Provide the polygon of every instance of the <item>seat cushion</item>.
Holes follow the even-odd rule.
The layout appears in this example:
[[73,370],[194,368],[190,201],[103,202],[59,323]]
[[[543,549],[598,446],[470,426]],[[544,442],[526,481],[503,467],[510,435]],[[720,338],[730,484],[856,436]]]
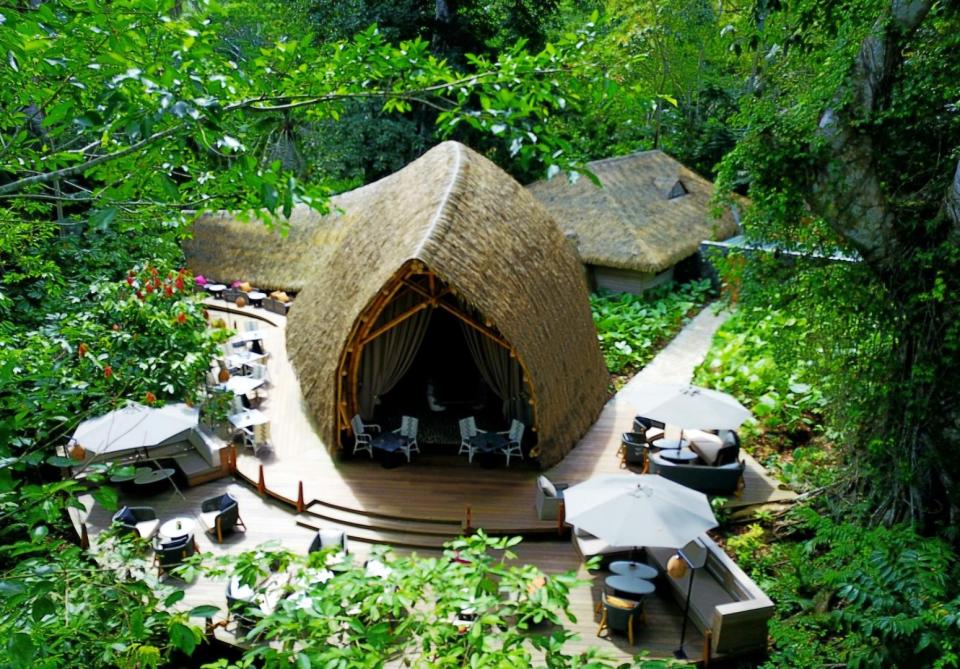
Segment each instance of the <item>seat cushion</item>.
[[683,437],[691,442],[691,450],[697,453],[706,464],[711,465],[716,463],[717,456],[720,450],[723,446],[723,442],[717,435],[699,430],[686,430]]
[[638,602],[610,595],[606,595],[605,598],[607,603],[612,606],[626,610],[634,609],[638,604]]
[[344,542],[344,534],[341,530],[329,529],[322,529],[318,531],[320,539],[321,548],[326,548],[339,546],[343,546]]
[[218,510],[208,512],[204,512],[200,514],[200,519],[205,528],[209,529],[213,529],[216,525],[216,518],[221,512]]
[[652,427],[646,430],[644,434],[647,442],[652,443],[656,440],[660,439],[664,437],[665,433],[664,429],[660,428]]
[[157,518],[152,520],[147,520],[136,523],[136,528],[141,538],[147,539],[152,538],[159,528],[160,521]]
[[545,495],[549,497],[557,497],[557,490],[554,484],[544,475],[540,475],[537,479],[538,485]]

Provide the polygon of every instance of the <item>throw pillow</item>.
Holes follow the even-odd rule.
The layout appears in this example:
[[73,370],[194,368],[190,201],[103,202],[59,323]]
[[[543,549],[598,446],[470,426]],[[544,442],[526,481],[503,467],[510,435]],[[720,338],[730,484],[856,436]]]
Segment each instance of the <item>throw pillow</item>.
[[554,485],[547,477],[540,475],[537,480],[540,488],[548,497],[557,497],[557,491]]
[[219,511],[223,512],[229,509],[237,501],[228,494],[224,494],[221,498],[220,502]]
[[115,515],[115,520],[125,525],[131,526],[135,526],[137,522],[137,519],[133,511],[129,507],[125,506]]

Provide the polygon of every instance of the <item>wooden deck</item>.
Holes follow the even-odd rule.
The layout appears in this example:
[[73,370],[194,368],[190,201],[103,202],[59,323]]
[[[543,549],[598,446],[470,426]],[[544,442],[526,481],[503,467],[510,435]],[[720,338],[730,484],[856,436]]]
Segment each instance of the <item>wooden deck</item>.
[[[633,649],[623,639],[597,640],[594,610],[602,585],[602,577],[588,574],[568,539],[559,536],[556,521],[538,521],[534,508],[537,470],[529,463],[490,470],[468,464],[464,456],[424,453],[411,464],[388,470],[366,459],[342,461],[332,456],[313,430],[295,374],[285,352],[285,317],[249,307],[236,308],[221,301],[207,300],[208,307],[222,313],[229,324],[240,328],[248,318],[255,318],[266,331],[264,343],[270,384],[261,408],[270,419],[273,453],[258,459],[247,451],[237,455],[237,475],[254,486],[231,480],[220,480],[185,492],[185,500],[170,492],[149,499],[162,518],[195,513],[201,500],[229,488],[238,498],[249,532],[232,536],[222,547],[201,537],[200,548],[215,553],[243,551],[269,540],[277,540],[289,549],[305,552],[315,528],[333,525],[344,527],[351,538],[351,551],[362,558],[373,543],[387,543],[401,550],[430,553],[468,527],[528,537],[518,550],[520,560],[536,564],[549,573],[576,570],[590,583],[571,592],[572,609],[578,621],[570,627],[581,635],[571,646],[572,650],[599,646],[624,659],[643,649],[655,657],[671,657],[680,637],[681,611],[668,596],[653,596],[647,608],[649,626],[641,632]],[[546,473],[555,481],[573,484],[598,475],[620,472],[620,433],[631,429],[633,414],[628,405],[613,398],[603,409],[596,423],[562,462]],[[746,485],[741,496],[728,501],[729,506],[743,506],[793,498],[794,493],[783,490],[747,455]],[[188,587],[185,605],[223,602],[224,582],[203,580]],[[299,515],[290,506],[259,497],[255,487],[261,475],[269,493],[293,502],[302,484],[305,509]],[[693,659],[702,658],[703,638],[692,626],[687,632],[686,652]],[[85,519],[93,534],[109,522],[109,516],[94,505]]]
[[[268,314],[279,326],[268,330],[264,345],[269,354],[268,371],[272,383],[261,408],[270,418],[274,454],[260,459],[248,452],[238,454],[238,473],[256,483],[262,465],[265,484],[270,490],[287,499],[296,501],[302,483],[304,500],[326,522],[343,524],[365,539],[404,546],[411,539],[395,521],[408,521],[408,530],[423,522],[447,521],[447,537],[457,534],[468,522],[472,528],[481,527],[491,532],[542,535],[557,532],[556,522],[537,520],[534,504],[536,491],[535,479],[539,472],[528,463],[490,470],[468,464],[464,456],[424,454],[409,464],[391,470],[365,459],[346,461],[333,457],[312,428],[293,368],[286,357],[283,318]],[[628,405],[614,398],[607,403],[593,427],[563,461],[546,473],[555,481],[573,484],[597,475],[623,472],[618,454],[621,433],[632,428],[633,413]],[[783,489],[746,453],[745,490],[727,502],[732,508],[789,499],[796,495]],[[245,316],[234,313],[228,317],[242,327]],[[412,546],[436,545],[421,539]],[[223,303],[211,302],[213,309]]]

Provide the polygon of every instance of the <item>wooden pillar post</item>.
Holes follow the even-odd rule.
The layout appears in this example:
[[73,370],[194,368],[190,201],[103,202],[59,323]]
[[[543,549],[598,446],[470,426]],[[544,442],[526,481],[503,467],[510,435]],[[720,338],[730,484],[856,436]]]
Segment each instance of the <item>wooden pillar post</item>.
[[564,531],[565,513],[565,503],[561,500],[558,505],[557,522],[557,529],[558,535],[562,536]]
[[470,534],[472,531],[472,512],[471,507],[468,503],[465,507],[464,534]]
[[298,482],[298,495],[296,504],[297,512],[301,514],[304,510],[304,499],[303,484],[302,480]]
[[704,646],[702,666],[706,669],[709,667],[711,658],[712,634],[712,630],[706,630],[704,637]]
[[259,466],[259,477],[257,486],[258,492],[261,496],[265,496],[266,490],[265,480],[264,475],[264,468],[261,463]]

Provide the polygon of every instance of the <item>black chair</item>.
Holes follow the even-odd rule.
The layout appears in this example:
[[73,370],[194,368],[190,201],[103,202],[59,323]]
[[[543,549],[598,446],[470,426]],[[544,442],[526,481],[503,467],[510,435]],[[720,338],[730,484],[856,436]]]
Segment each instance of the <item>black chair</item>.
[[665,429],[665,423],[642,416],[637,416],[635,417],[633,425],[633,432],[645,433],[647,429],[654,428]]
[[634,631],[637,620],[642,620],[645,624],[645,614],[643,610],[643,602],[624,599],[602,593],[601,605],[603,610],[597,636],[601,636],[606,629],[627,633],[629,643],[634,646]]
[[648,445],[644,434],[636,432],[624,432],[621,436],[621,440],[624,451],[624,460],[625,464],[642,466],[646,464]]
[[124,506],[111,517],[113,522],[120,525],[124,529],[137,534],[141,538],[148,539],[152,538],[159,528],[159,521],[156,513],[152,507],[132,507]]
[[178,565],[182,564],[185,559],[196,553],[196,545],[194,535],[188,534],[164,543],[159,543],[155,545],[155,552],[154,561],[158,571],[158,577],[160,577],[167,571]]
[[346,532],[340,529],[334,528],[323,528],[318,531],[311,543],[308,549],[308,553],[313,553],[327,548],[336,547],[340,548],[344,554],[348,554],[348,544]]
[[218,542],[222,544],[224,532],[231,530],[238,526],[246,531],[245,525],[239,515],[239,504],[228,492],[216,497],[205,500],[201,506],[201,519],[208,533],[215,534]]

